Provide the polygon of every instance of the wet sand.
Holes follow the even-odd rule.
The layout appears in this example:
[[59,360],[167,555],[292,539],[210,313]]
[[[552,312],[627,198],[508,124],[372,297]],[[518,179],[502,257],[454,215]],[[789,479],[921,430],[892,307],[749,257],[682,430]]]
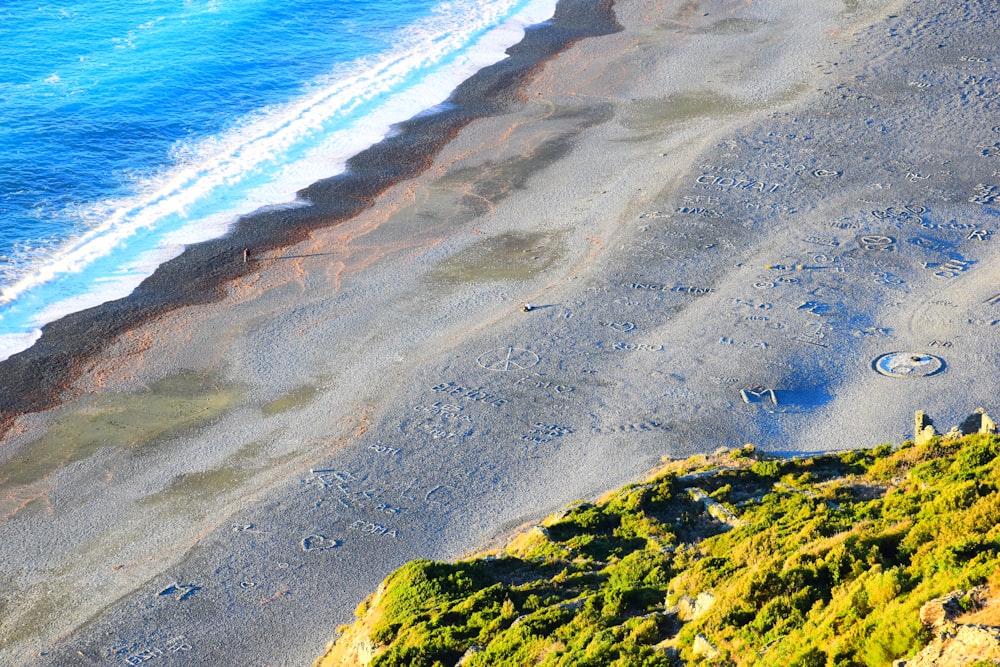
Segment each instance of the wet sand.
[[[317,217],[297,235],[254,244],[244,224],[233,238],[189,251],[211,270],[193,297],[155,305],[118,327],[113,306],[92,324],[64,323],[75,336],[103,341],[89,356],[55,353],[68,370],[34,393],[34,378],[48,365],[42,344],[3,406],[24,399],[0,449],[0,661],[11,664],[308,664],[390,569],[413,557],[453,558],[570,502],[632,481],[665,457],[754,443],[769,451],[796,453],[897,442],[908,434],[914,409],[924,409],[945,429],[979,405],[996,412],[1000,273],[994,269],[1000,201],[1000,131],[996,124],[995,15],[958,2],[725,1],[619,0],[613,8],[622,30],[578,40],[501,97],[504,103],[441,134],[425,161],[342,216]],[[130,303],[176,288],[180,276],[167,269]],[[391,152],[376,155],[375,164],[394,164]]]

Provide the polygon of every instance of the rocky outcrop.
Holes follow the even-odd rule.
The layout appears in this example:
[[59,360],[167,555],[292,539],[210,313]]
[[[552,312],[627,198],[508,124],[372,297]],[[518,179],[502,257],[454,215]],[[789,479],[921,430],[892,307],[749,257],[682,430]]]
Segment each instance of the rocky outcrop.
[[697,502],[701,502],[709,514],[718,521],[729,528],[736,528],[742,526],[743,522],[735,515],[735,513],[723,504],[718,502],[713,499],[702,489],[695,487],[686,489],[691,498]]
[[698,634],[695,638],[692,647],[692,652],[698,657],[709,661],[717,659],[721,654],[709,641],[704,635]]
[[945,596],[929,601],[922,606],[919,613],[920,622],[924,625],[931,628],[938,628],[949,622],[953,622],[962,612],[959,601],[967,594],[961,590],[952,592]]
[[695,598],[687,595],[681,596],[676,606],[667,611],[675,611],[679,620],[686,622],[698,619],[706,613],[712,606],[716,600],[715,596],[707,592],[701,592]]
[[988,626],[966,625],[953,625],[953,632],[942,632],[922,651],[916,656],[908,660],[895,662],[893,667],[970,667],[983,664],[1000,666],[1000,628]]
[[892,667],[969,667],[983,665],[1000,665],[1000,627],[962,623],[963,605],[978,609],[988,605],[989,592],[985,586],[968,591],[954,591],[945,596],[927,602],[920,608],[920,622],[935,631],[935,637],[927,647],[913,658],[894,662]]

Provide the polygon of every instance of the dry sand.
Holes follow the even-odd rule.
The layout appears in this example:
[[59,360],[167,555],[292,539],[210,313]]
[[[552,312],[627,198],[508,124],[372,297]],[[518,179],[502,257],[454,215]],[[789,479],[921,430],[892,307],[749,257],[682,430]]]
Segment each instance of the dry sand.
[[[996,10],[954,0],[617,0],[620,33],[583,40],[536,72],[513,111],[474,121],[443,149],[426,172],[391,188],[369,211],[293,246],[250,255],[255,270],[228,285],[222,302],[177,308],[115,339],[84,368],[57,408],[17,418],[0,451],[0,663],[13,665],[308,664],[378,581],[407,559],[458,557],[564,504],[632,481],[665,457],[754,443],[769,451],[795,453],[897,442],[908,434],[914,409],[923,409],[947,427],[978,406],[996,411],[1000,270],[1000,174]],[[876,358],[898,352],[883,369],[876,373]]]

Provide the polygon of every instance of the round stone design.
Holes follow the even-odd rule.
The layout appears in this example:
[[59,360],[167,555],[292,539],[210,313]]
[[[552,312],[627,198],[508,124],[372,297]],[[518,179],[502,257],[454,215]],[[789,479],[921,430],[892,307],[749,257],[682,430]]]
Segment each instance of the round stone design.
[[921,377],[927,377],[938,373],[944,369],[945,363],[942,359],[936,356],[922,353],[910,352],[893,352],[878,357],[873,364],[874,369],[879,373],[886,376],[898,378]]

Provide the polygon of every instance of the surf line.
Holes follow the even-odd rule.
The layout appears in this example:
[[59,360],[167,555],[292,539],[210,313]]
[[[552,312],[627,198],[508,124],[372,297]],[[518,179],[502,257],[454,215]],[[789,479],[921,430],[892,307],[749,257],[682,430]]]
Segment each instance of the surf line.
[[55,407],[64,392],[95,357],[121,335],[171,311],[188,305],[217,303],[225,297],[223,286],[261,268],[254,262],[243,262],[243,248],[256,255],[298,243],[315,230],[341,224],[373,206],[377,197],[398,183],[416,177],[431,167],[434,157],[466,126],[477,119],[504,114],[520,104],[518,92],[540,67],[582,39],[612,34],[622,29],[615,18],[612,0],[559,0],[553,18],[526,30],[520,42],[507,49],[508,57],[480,70],[457,86],[445,103],[432,113],[420,114],[397,126],[397,131],[348,160],[343,174],[310,185],[298,193],[305,206],[263,211],[239,218],[228,235],[188,246],[181,255],[162,264],[127,297],[65,316],[44,326],[40,337],[31,347],[0,362],[0,439],[7,433],[18,416]]

